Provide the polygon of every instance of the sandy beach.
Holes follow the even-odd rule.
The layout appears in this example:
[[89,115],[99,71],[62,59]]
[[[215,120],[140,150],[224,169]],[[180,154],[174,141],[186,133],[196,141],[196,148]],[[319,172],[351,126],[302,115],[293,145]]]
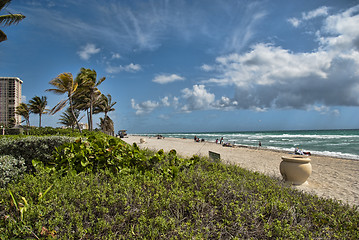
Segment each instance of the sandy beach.
[[[271,176],[281,178],[279,167],[282,156],[288,153],[286,152],[275,151],[262,148],[234,147],[224,147],[219,144],[208,142],[194,142],[193,139],[184,139],[172,138],[158,139],[155,137],[133,136],[129,136],[122,139],[129,144],[137,143],[140,148],[155,150],[163,149],[165,151],[169,151],[174,148],[180,156],[186,157],[190,157],[194,155],[204,156],[208,156],[209,150],[220,154],[222,162],[236,164],[246,169],[259,172]],[[359,205],[359,161],[353,160],[334,158],[322,156],[312,156],[310,157],[313,170],[311,175],[306,183],[295,188],[326,198],[334,198],[351,205]],[[139,142],[141,138],[145,140],[144,144]]]

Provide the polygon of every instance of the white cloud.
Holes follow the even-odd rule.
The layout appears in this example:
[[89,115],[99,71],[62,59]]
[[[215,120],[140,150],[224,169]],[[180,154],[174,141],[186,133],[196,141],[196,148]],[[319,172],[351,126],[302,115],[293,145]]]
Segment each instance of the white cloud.
[[[342,13],[335,15],[330,16],[326,19],[324,24],[323,31],[319,32],[320,35],[319,40],[322,45],[322,47],[328,51],[337,51],[337,53],[341,53],[344,51],[354,53],[359,50],[359,28],[357,27],[359,23],[359,5],[354,7],[347,10]],[[352,51],[353,47],[356,51]]]
[[234,109],[237,105],[238,104],[237,101],[234,100],[224,96],[222,96],[221,99],[218,100],[213,103],[212,106],[217,109],[225,110],[229,110]]
[[324,17],[328,16],[328,12],[329,8],[325,6],[323,6],[308,12],[303,12],[301,18],[297,18],[293,17],[294,18],[289,18],[287,21],[292,24],[296,28],[305,21],[306,21],[319,17]]
[[[267,15],[267,11],[263,9],[263,7],[258,1],[252,1],[248,4],[242,5],[241,9],[237,9],[236,13],[237,17],[234,17],[230,20],[231,24],[228,22],[222,22],[221,29],[216,30],[216,34],[221,32],[222,28],[226,30],[226,37],[224,37],[224,43],[223,41],[225,51],[235,51],[239,52],[246,48],[250,42],[254,39],[257,33],[256,28]],[[230,7],[223,3],[225,1],[220,1],[225,7],[231,8],[230,12],[234,10],[236,4],[231,3]],[[228,13],[224,14],[227,15]]]
[[141,115],[150,113],[160,106],[159,102],[151,101],[150,100],[137,104],[134,99],[131,99],[131,105],[134,110],[136,110],[136,115]]
[[142,69],[140,65],[139,64],[135,64],[131,63],[130,64],[123,66],[122,65],[116,66],[110,66],[106,67],[106,72],[111,74],[123,72],[123,71],[128,72],[136,72],[141,70]]
[[91,44],[89,43],[82,47],[81,46],[81,50],[77,52],[81,59],[85,60],[89,60],[92,55],[99,53],[101,49],[100,48],[96,48],[95,44]]
[[339,116],[340,115],[340,111],[337,109],[333,109],[333,111],[330,107],[322,105],[323,106],[319,106],[316,105],[308,107],[308,110],[313,110],[319,112],[319,113],[324,115],[326,114],[330,114],[335,116]]
[[254,107],[251,109],[256,112],[264,112],[268,111],[268,108]]
[[167,96],[161,99],[161,101],[163,106],[168,107],[170,106],[169,98]]
[[328,12],[329,8],[325,6],[321,6],[323,7],[320,7],[314,10],[310,11],[306,13],[302,13],[302,16],[303,20],[308,20],[318,17],[324,17],[328,15]]
[[194,85],[192,89],[186,88],[182,90],[183,95],[182,96],[186,101],[186,103],[182,108],[183,111],[188,112],[195,110],[202,110],[209,109],[213,108],[212,104],[213,104],[215,99],[215,95],[211,93],[207,92],[204,85]]
[[156,109],[162,107],[174,107],[175,109],[178,107],[179,103],[179,98],[175,97],[173,97],[173,101],[171,102],[169,97],[167,96],[162,98],[161,98],[159,102],[155,101],[148,100],[141,103],[137,104],[134,99],[131,99],[131,106],[135,111],[136,109],[136,115],[139,115],[148,114],[152,112]]
[[208,72],[213,70],[213,67],[206,64],[203,64],[201,67],[202,70]]
[[232,54],[225,56],[218,57],[216,60],[218,63],[217,68],[222,74],[220,78],[213,78],[206,81],[209,82],[224,86],[227,85],[233,85],[246,88],[256,85],[263,85],[267,86],[279,83],[291,83],[291,81],[296,79],[313,76],[323,78],[327,78],[327,70],[330,65],[330,60],[325,52],[307,53],[300,53],[296,54],[292,53],[287,50],[267,44],[258,44],[253,47],[251,51],[242,55],[236,54]]
[[118,53],[112,53],[111,59],[120,59],[121,57],[122,56]]
[[177,97],[173,97],[173,105],[175,109],[177,109],[179,105],[179,98]]
[[299,19],[295,18],[292,18],[288,19],[288,22],[292,24],[294,27],[298,27],[300,25],[301,21]]
[[130,72],[134,72],[139,71],[141,70],[141,66],[139,64],[135,64],[131,63],[123,68],[125,69],[123,70]]
[[177,81],[183,81],[184,79],[184,78],[176,74],[166,75],[168,74],[160,74],[162,75],[157,75],[152,81],[156,83],[163,84],[165,84]]

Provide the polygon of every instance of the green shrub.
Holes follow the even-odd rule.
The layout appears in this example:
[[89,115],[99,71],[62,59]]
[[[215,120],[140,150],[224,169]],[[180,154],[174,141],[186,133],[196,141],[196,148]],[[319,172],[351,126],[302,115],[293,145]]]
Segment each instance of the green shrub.
[[12,180],[16,179],[20,176],[26,171],[25,163],[24,159],[20,157],[18,159],[12,156],[6,155],[2,156],[0,156],[0,187],[4,187]]
[[[78,130],[66,129],[59,128],[45,127],[40,128],[36,127],[30,127],[30,129],[28,129],[28,135],[44,136],[47,135],[57,135],[76,136],[81,136],[81,135]],[[89,132],[85,130],[84,130],[84,132]]]
[[161,149],[158,153],[150,155],[145,151],[140,150],[135,143],[131,146],[123,142],[119,139],[103,134],[98,133],[89,135],[87,138],[80,138],[73,142],[68,143],[56,148],[54,155],[54,160],[56,163],[56,169],[63,172],[70,171],[75,171],[76,173],[85,172],[96,172],[100,170],[107,169],[115,173],[126,172],[131,173],[135,171],[145,172],[154,169],[163,176],[174,178],[178,173],[178,172],[195,164],[196,158],[185,160],[177,156],[175,149],[166,154]]
[[[5,135],[22,135],[24,133],[24,129],[20,128],[5,128]],[[0,131],[2,131],[1,129]]]
[[61,146],[61,145],[75,140],[71,137],[61,136],[56,136],[40,137],[30,136],[28,137],[15,137],[17,138],[6,137],[2,138],[0,142],[0,152],[5,155],[11,155],[17,158],[21,158],[25,159],[25,164],[28,170],[30,171],[34,170],[32,164],[32,160],[37,159],[45,164],[49,164],[53,163],[53,159],[52,155],[55,148]]

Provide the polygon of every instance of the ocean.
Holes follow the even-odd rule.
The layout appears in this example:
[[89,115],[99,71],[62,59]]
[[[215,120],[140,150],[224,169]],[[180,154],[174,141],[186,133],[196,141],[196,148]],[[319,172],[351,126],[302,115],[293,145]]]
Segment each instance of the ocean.
[[252,132],[209,132],[175,133],[160,133],[163,137],[183,138],[192,139],[196,136],[207,141],[214,142],[218,139],[220,140],[223,136],[224,141],[235,145],[254,146],[258,146],[260,141],[263,148],[293,152],[296,147],[304,151],[308,151],[314,154],[335,157],[350,159],[359,160],[359,129],[355,130],[307,130],[285,131],[274,131]]

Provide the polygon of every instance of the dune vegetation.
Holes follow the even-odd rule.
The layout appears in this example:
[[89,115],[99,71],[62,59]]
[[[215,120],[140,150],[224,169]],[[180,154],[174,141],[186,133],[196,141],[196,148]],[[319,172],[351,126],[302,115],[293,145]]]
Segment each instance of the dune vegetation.
[[325,199],[295,190],[285,185],[279,180],[254,172],[247,171],[237,166],[212,162],[208,159],[195,156],[191,158],[182,158],[173,150],[169,152],[140,150],[137,145],[130,146],[119,139],[99,132],[85,132],[63,136],[59,129],[43,130],[57,136],[44,136],[40,129],[36,136],[12,137],[3,137],[0,142],[0,181],[0,239],[249,239],[359,239],[359,212],[357,206],[350,206],[337,201]]

